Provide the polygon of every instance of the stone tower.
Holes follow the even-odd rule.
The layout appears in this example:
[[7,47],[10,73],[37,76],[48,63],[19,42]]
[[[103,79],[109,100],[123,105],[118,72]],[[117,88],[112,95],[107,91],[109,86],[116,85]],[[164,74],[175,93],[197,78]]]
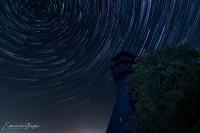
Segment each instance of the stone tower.
[[116,82],[116,101],[109,123],[106,133],[128,133],[130,132],[126,129],[125,128],[126,124],[130,119],[131,114],[131,109],[133,109],[134,101],[132,101],[131,96],[128,94],[127,94],[125,86],[125,81],[128,75],[132,73],[133,73],[133,68],[130,66],[135,63],[135,59],[137,56],[123,50],[115,56],[112,60],[114,63],[114,65],[110,67],[110,70],[112,70],[112,74],[113,78]]

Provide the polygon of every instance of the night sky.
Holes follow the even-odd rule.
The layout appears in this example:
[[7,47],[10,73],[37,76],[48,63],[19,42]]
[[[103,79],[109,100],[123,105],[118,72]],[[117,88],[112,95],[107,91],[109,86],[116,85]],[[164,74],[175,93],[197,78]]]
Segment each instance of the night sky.
[[[158,49],[169,44],[179,45],[185,43],[189,43],[196,49],[200,49],[200,0],[0,0],[0,132],[11,133],[105,133],[115,102],[115,83],[108,68],[112,65],[111,58],[117,53],[123,49],[131,53],[141,56],[145,51]],[[19,125],[27,123],[41,125],[36,129],[29,129],[27,130],[17,129],[1,131],[7,121],[13,125]]]

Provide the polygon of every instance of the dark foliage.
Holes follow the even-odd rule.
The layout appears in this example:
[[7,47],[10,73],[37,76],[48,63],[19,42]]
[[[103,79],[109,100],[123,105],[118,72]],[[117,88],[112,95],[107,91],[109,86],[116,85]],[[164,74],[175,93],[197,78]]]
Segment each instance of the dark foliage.
[[135,133],[165,133],[182,132],[189,129],[195,129],[200,123],[200,63],[197,62],[200,57],[200,53],[194,49],[193,49],[188,45],[184,44],[177,47],[170,45],[159,50],[146,52],[142,57],[138,58],[137,63],[133,67],[136,71],[132,74],[128,76],[128,79],[126,80],[127,92],[131,94],[133,99],[137,101],[135,105],[136,112],[133,112],[132,121],[127,124],[127,128],[131,131]]

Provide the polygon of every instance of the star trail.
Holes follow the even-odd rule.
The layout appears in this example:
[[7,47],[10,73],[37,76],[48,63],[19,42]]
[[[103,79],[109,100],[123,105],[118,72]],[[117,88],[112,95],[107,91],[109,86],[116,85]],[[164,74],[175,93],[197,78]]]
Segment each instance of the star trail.
[[[42,127],[36,130],[28,130],[25,132],[49,133],[53,133],[57,132],[62,133],[104,133],[106,130],[115,100],[115,83],[108,68],[112,65],[111,58],[123,49],[131,53],[141,56],[145,51],[158,49],[169,44],[179,45],[185,43],[192,45],[195,49],[200,50],[200,0],[0,0],[0,126],[3,127],[6,121],[18,124],[29,122],[38,124]],[[18,130],[12,130],[12,133],[21,133],[24,131]]]

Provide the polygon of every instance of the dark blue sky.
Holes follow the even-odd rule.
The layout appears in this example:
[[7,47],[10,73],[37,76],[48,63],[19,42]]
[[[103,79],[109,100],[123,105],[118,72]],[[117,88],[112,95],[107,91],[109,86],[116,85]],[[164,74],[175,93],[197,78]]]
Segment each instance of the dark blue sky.
[[179,45],[184,43],[188,43],[196,49],[200,48],[200,0],[0,0],[0,129],[4,126],[6,121],[16,125],[24,124],[27,122],[40,125],[40,128],[34,130],[30,129],[26,130],[6,130],[5,133],[56,133],[105,133],[115,101],[115,83],[108,68],[112,65],[111,59],[113,55],[124,49],[129,52],[141,56],[145,51],[158,49],[169,44]]

